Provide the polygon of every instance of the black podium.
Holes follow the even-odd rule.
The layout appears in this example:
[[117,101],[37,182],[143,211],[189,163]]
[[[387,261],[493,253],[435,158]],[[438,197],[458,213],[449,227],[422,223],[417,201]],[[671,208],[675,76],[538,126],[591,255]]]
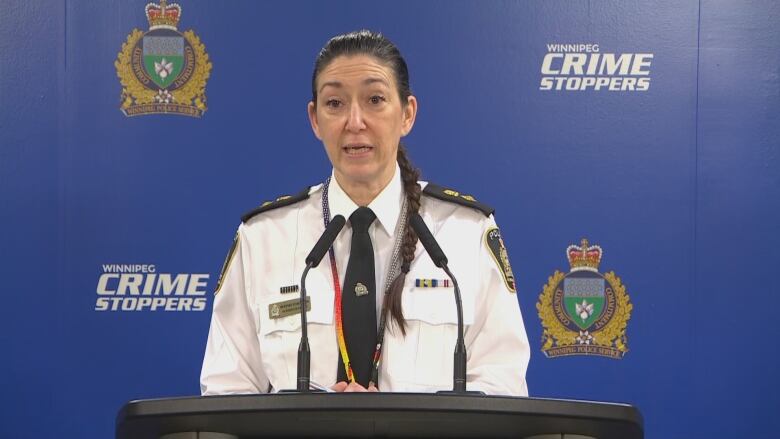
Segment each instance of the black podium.
[[120,410],[116,423],[116,439],[242,439],[266,437],[483,437],[504,437],[542,439],[643,439],[643,422],[640,412],[631,405],[568,400],[487,396],[386,393],[328,393],[284,394],[195,397],[131,401]]

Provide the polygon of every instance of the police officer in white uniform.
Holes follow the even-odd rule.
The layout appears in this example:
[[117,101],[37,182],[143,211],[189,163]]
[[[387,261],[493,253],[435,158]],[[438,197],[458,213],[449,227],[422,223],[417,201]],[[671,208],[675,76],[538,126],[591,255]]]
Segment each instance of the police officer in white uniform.
[[[350,219],[321,263],[309,272],[306,282],[312,381],[339,391],[431,392],[452,389],[453,355],[457,334],[457,317],[451,282],[433,263],[408,225],[409,216],[419,213],[449,258],[449,267],[458,278],[463,297],[468,389],[494,394],[527,396],[526,373],[530,352],[507,254],[490,208],[477,202],[473,197],[418,180],[419,172],[411,165],[399,140],[412,130],[418,105],[410,90],[407,67],[396,47],[379,33],[360,31],[333,37],[321,51],[316,61],[308,113],[314,133],[323,143],[333,167],[332,175],[323,183],[263,205],[244,216],[220,276],[201,376],[201,388],[203,395],[268,392],[296,388],[298,346],[300,339],[299,281],[305,265],[304,260],[324,230],[327,222],[338,214]],[[370,237],[368,257],[352,255],[360,232]],[[354,267],[369,264],[371,281],[352,282]],[[352,303],[367,303],[370,299],[370,312],[355,313]],[[358,212],[369,212],[367,233],[358,222]],[[358,340],[370,340],[369,352]]]

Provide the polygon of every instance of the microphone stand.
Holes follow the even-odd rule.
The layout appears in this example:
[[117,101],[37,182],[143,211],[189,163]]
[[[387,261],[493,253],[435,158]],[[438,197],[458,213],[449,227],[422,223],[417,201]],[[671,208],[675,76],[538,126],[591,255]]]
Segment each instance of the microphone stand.
[[296,389],[282,389],[278,393],[298,393],[323,392],[320,390],[312,390],[310,387],[310,369],[311,355],[308,337],[306,309],[306,292],[305,279],[310,269],[314,266],[313,262],[308,262],[302,274],[301,281],[301,289],[299,299],[301,314],[301,337],[297,354],[297,385]]
[[462,301],[460,289],[457,281],[445,262],[441,260],[441,267],[453,282],[458,321],[458,331],[456,344],[454,352],[453,389],[448,391],[438,391],[437,394],[464,395],[486,395],[481,391],[468,391],[466,387],[467,353],[464,338],[464,330]]
[[457,337],[453,360],[453,390],[449,391],[440,391],[436,394],[451,394],[462,395],[467,394],[480,395],[484,395],[484,392],[478,391],[467,391],[466,388],[467,353],[464,338],[464,330],[462,301],[460,289],[457,281],[447,265],[448,261],[446,256],[419,214],[415,214],[410,217],[409,222],[429,256],[436,266],[442,268],[452,281],[454,290],[457,314],[457,328],[458,332]]
[[306,308],[306,293],[305,280],[309,270],[313,267],[312,263],[309,262],[303,272],[301,279],[300,307],[301,311],[301,339],[299,344],[297,360],[297,391],[304,393],[310,392],[310,357],[311,353],[308,338]]
[[462,300],[460,290],[457,281],[446,264],[441,267],[453,282],[455,299],[458,317],[458,331],[456,344],[454,352],[453,393],[466,393],[466,350],[464,338]]
[[310,253],[306,258],[306,266],[301,277],[301,286],[299,300],[301,319],[301,337],[298,350],[297,363],[297,385],[295,390],[279,390],[285,393],[294,392],[307,393],[311,392],[310,386],[311,382],[310,377],[310,371],[311,353],[308,338],[308,332],[306,302],[306,287],[305,280],[310,269],[317,266],[330,247],[345,223],[345,218],[341,215],[336,215],[330,222]]

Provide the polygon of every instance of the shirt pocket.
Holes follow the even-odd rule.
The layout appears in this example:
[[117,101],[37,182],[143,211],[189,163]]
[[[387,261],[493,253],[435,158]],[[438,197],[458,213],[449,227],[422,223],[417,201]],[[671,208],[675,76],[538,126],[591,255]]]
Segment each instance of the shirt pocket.
[[[258,335],[264,369],[274,389],[289,388],[295,388],[297,373],[297,353],[301,335],[301,317],[300,313],[275,318],[271,316],[270,307],[274,304],[290,300],[299,300],[299,293],[291,294],[284,294],[276,293],[265,296],[256,302],[258,318]],[[311,309],[307,313],[307,317],[310,346],[315,340],[314,333],[326,326],[331,327],[333,323],[333,293],[323,277],[316,272],[310,272],[307,282],[307,294],[311,302]]]
[[[453,355],[458,332],[458,321],[453,286],[428,288],[415,286],[414,279],[410,279],[403,296],[404,314],[408,324],[407,340],[415,345],[414,356],[415,360],[409,375],[413,383],[435,389],[445,389],[451,387],[453,374]],[[473,323],[474,317],[473,306],[465,300],[463,304],[464,318],[464,327]]]

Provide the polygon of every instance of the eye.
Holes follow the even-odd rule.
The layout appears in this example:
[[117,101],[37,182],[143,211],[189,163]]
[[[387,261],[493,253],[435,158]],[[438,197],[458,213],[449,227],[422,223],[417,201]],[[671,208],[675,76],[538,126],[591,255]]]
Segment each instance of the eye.
[[340,100],[333,98],[326,100],[326,106],[330,108],[335,109],[340,108],[343,104]]
[[369,102],[372,104],[377,105],[387,100],[383,97],[385,96],[378,95],[374,95],[369,98]]

